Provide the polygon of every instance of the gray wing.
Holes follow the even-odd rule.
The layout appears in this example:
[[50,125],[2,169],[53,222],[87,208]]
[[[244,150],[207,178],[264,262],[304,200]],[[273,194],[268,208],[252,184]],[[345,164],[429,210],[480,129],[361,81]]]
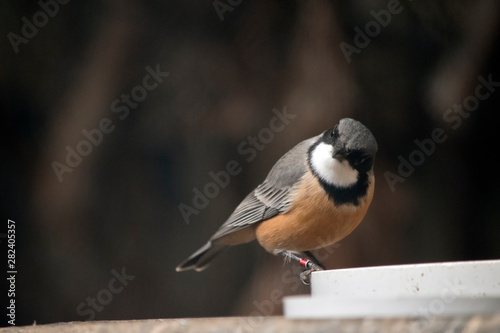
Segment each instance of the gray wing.
[[213,240],[251,225],[271,218],[279,214],[286,213],[291,205],[291,190],[307,170],[307,152],[309,148],[320,137],[317,136],[301,142],[280,158],[271,170],[265,180],[240,203],[232,214],[228,219],[211,238]]

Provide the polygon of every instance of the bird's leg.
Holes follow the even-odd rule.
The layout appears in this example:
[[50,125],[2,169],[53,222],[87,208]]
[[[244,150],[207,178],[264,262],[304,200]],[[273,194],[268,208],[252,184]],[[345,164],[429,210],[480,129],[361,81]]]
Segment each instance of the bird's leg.
[[323,265],[308,251],[303,252],[311,259],[304,259],[299,257],[293,253],[288,251],[281,250],[276,253],[282,254],[286,258],[293,259],[299,262],[300,265],[306,268],[300,275],[300,278],[303,284],[310,285],[310,274],[314,271],[319,271],[325,269]]
[[315,257],[312,253],[313,252],[307,251],[303,251],[304,254],[310,259],[318,266],[322,268],[324,270],[327,268],[318,260]]
[[308,285],[310,285],[310,276],[313,271],[316,271],[325,270],[325,266],[318,261],[310,251],[303,251],[304,254],[310,259],[309,261],[311,264],[306,267],[307,269],[300,274],[300,278],[303,284]]

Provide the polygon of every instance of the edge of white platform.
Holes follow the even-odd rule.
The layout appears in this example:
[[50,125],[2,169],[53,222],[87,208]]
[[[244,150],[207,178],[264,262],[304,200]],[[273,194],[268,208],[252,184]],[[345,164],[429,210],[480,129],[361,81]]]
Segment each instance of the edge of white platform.
[[369,267],[322,271],[311,273],[311,295],[285,297],[284,302],[284,315],[289,318],[348,318],[371,317],[416,317],[432,315],[468,315],[488,313],[500,313],[500,260],[483,260],[479,261],[470,261],[401,265]]
[[409,318],[435,316],[473,315],[478,314],[491,314],[500,313],[500,298],[457,298],[453,299],[448,303],[439,298],[421,297],[417,298],[395,299],[364,299],[360,298],[356,299],[336,299],[332,297],[313,297],[306,295],[300,296],[290,296],[285,298],[284,303],[284,314],[286,318],[305,319],[348,318],[386,318],[405,317]]

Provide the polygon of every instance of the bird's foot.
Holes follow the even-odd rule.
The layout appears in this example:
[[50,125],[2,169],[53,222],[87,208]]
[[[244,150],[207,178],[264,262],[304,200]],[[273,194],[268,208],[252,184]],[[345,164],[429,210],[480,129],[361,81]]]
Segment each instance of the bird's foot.
[[282,250],[276,252],[283,255],[287,259],[292,259],[298,261],[301,266],[306,269],[299,275],[301,282],[306,285],[310,285],[310,276],[313,271],[320,271],[326,269],[309,251],[303,252],[311,259],[304,259],[299,257],[294,253],[289,251]]
[[310,285],[310,277],[312,272],[324,270],[324,268],[309,260],[303,264],[301,260],[300,264],[306,268],[299,276],[301,281],[304,285]]
[[299,276],[300,279],[303,284],[309,286],[310,284],[310,276],[312,272],[312,270],[310,269],[306,270],[304,270]]

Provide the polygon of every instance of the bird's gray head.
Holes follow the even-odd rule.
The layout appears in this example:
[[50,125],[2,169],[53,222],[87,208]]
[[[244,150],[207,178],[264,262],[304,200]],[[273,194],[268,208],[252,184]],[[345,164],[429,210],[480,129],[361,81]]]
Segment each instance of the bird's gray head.
[[354,119],[344,118],[337,125],[325,131],[311,147],[309,151],[309,162],[312,169],[316,175],[329,184],[341,187],[348,187],[356,183],[361,173],[367,173],[372,169],[375,157],[378,147],[376,140],[370,131],[362,124]]

